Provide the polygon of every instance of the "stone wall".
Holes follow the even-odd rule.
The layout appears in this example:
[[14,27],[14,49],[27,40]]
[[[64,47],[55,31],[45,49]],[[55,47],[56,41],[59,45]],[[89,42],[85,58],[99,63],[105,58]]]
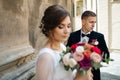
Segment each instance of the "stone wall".
[[40,29],[38,27],[40,23],[41,18],[45,9],[49,6],[53,4],[58,4],[63,5],[71,14],[71,1],[67,0],[0,0],[0,80],[30,80],[35,74],[35,60],[38,49],[39,50],[46,40],[46,38],[40,33]]
[[97,8],[97,12],[98,18],[97,16],[98,20],[97,18],[98,22],[97,21],[98,25],[98,31],[104,34],[105,35],[105,39],[108,45],[108,47],[110,51],[110,52],[115,51],[119,52],[120,50],[120,45],[118,45],[120,42],[120,37],[118,36],[120,31],[120,27],[119,29],[120,24],[120,20],[118,16],[120,16],[120,10],[119,12],[120,4],[120,0],[98,0]]

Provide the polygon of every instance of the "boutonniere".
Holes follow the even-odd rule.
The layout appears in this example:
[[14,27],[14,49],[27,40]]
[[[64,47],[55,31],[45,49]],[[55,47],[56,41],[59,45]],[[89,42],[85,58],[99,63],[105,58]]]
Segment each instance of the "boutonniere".
[[96,40],[98,39],[92,39],[92,40],[91,44],[96,46],[100,43]]

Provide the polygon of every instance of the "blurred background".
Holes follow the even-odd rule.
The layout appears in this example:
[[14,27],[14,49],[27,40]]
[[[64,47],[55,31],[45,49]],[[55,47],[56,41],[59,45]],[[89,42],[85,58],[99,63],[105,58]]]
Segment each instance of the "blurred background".
[[[97,15],[97,22],[95,27],[94,30],[102,33],[105,35],[105,39],[107,43],[109,50],[112,55],[117,55],[112,58],[119,59],[120,59],[120,58],[115,58],[119,57],[120,47],[119,42],[120,44],[120,0],[0,0],[0,80],[34,80],[35,70],[35,63],[36,55],[38,51],[43,45],[45,43],[46,39],[40,32],[39,26],[40,24],[41,18],[43,15],[44,10],[49,6],[54,4],[58,4],[61,5],[70,12],[72,23],[72,32],[81,28],[81,16],[82,12],[86,10],[90,10],[94,11]],[[108,79],[108,80],[120,80],[120,78],[116,78],[118,79]],[[113,70],[117,67],[119,66],[115,66]],[[106,76],[101,75],[105,78]],[[106,78],[102,80],[107,80]]]

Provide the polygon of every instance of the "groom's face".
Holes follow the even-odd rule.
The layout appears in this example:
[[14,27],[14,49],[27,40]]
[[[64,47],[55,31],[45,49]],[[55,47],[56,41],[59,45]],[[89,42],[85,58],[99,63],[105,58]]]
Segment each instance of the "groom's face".
[[82,27],[85,31],[86,33],[92,31],[95,25],[96,21],[96,17],[93,17],[91,16],[87,18],[82,20]]

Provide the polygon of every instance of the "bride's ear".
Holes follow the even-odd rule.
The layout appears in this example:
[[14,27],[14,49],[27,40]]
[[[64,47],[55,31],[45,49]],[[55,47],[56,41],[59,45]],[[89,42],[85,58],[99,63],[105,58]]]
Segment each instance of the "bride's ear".
[[49,37],[52,38],[54,37],[54,33],[51,29],[48,33]]

